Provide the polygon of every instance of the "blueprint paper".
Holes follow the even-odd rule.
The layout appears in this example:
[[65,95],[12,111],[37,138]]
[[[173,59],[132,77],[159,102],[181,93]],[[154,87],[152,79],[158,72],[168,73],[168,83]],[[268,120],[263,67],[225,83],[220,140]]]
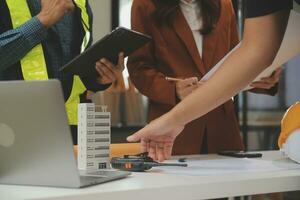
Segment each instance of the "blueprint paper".
[[265,172],[270,172],[286,170],[300,169],[300,165],[286,158],[282,158],[277,160],[269,160],[241,158],[231,158],[227,159],[203,160],[187,160],[188,167],[158,167],[156,168],[160,173],[182,175],[193,176],[208,176],[213,175],[238,174],[242,173],[243,174]]

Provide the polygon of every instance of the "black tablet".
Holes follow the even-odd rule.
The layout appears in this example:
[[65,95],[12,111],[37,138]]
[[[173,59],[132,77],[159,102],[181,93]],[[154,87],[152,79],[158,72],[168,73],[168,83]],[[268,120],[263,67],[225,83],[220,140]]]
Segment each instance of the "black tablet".
[[76,57],[60,69],[62,72],[81,76],[82,77],[93,77],[97,75],[95,67],[95,63],[101,58],[105,58],[111,61],[112,63],[117,64],[118,60],[118,56],[120,52],[124,52],[125,56],[126,57],[149,42],[151,41],[151,37],[147,35],[134,31],[122,27],[118,27],[118,28],[114,30],[110,33],[98,41],[81,54]]

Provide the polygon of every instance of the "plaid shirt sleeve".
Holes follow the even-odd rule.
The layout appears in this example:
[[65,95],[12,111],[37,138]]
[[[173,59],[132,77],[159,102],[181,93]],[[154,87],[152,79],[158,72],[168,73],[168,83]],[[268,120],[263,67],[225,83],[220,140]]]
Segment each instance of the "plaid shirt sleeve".
[[33,18],[17,28],[5,32],[0,35],[0,73],[9,67],[18,62],[34,47],[46,38],[46,29],[37,17],[33,17]]

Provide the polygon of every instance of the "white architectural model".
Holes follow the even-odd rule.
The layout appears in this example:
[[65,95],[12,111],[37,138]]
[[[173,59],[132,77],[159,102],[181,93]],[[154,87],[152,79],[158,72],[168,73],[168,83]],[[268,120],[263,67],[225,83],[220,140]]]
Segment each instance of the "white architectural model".
[[88,103],[86,104],[79,104],[78,107],[78,168],[81,170],[94,170],[105,169],[110,167],[109,158],[110,151],[111,131],[111,116],[109,112],[107,112],[107,106],[96,106],[92,103]]

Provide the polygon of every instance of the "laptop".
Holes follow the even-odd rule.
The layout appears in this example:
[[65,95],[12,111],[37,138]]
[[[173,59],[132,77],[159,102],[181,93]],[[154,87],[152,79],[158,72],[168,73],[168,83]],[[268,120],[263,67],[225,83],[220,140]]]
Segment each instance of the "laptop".
[[56,80],[51,80],[47,81],[18,81],[0,82],[0,180],[0,184],[8,184],[61,187],[78,188],[97,184],[123,178],[130,174],[129,172],[105,170],[92,173],[85,173],[81,175],[77,168],[76,160],[74,155],[72,139],[65,110],[63,94],[60,82]]

